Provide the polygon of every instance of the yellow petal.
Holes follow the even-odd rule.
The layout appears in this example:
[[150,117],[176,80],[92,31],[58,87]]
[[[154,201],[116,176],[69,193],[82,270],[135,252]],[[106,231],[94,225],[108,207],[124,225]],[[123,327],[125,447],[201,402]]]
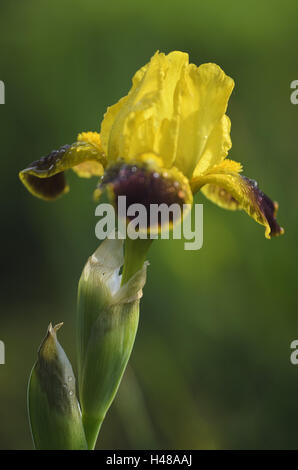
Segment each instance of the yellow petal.
[[142,68],[134,75],[132,87],[127,96],[123,98],[116,104],[108,109],[101,126],[101,133],[103,150],[108,156],[109,160],[116,161],[119,157],[127,161],[135,160],[144,153],[154,153],[162,158],[164,166],[168,168],[174,165],[187,176],[191,176],[197,164],[204,157],[205,163],[200,165],[205,169],[210,165],[221,162],[231,145],[229,134],[230,126],[229,121],[225,116],[228,99],[233,88],[234,81],[225,75],[223,71],[215,64],[205,64],[197,67],[193,64],[189,64],[188,54],[175,51],[167,55],[160,53],[156,53],[147,65]]
[[230,135],[231,124],[230,120],[227,115],[224,115],[217,125],[214,128],[208,139],[205,149],[194,170],[193,177],[197,176],[206,171],[214,165],[220,163],[227,155],[229,151],[232,146]]
[[225,114],[229,98],[234,86],[233,80],[225,74],[219,66],[209,63],[197,67],[191,63],[184,71],[176,91],[178,103],[177,108],[180,120],[177,154],[174,164],[190,178],[197,166],[206,169],[211,165],[220,162],[231,146],[230,135],[230,123]]
[[[164,162],[173,160],[173,147],[172,142],[168,140],[167,129],[169,120],[173,119],[174,109],[174,103],[173,99],[177,82],[180,78],[182,66],[188,63],[188,54],[180,52],[172,52],[167,56],[161,53],[156,53],[151,59],[149,63],[138,71],[133,78],[132,87],[127,96],[123,98],[115,105],[108,109],[101,126],[101,132],[103,148],[111,160],[115,160],[120,157],[129,160],[135,159],[141,154],[152,152],[161,156]],[[164,144],[167,139],[167,145]]]
[[103,172],[103,165],[105,165],[105,158],[100,143],[99,134],[90,132],[79,134],[78,141],[70,145],[66,145],[52,152],[39,160],[33,162],[25,169],[19,173],[19,177],[28,190],[34,195],[45,200],[53,200],[65,193],[69,190],[65,180],[64,173],[65,170],[72,168],[81,176],[101,175]]
[[278,224],[276,220],[276,215],[278,207],[277,203],[273,201],[259,189],[256,182],[239,174],[242,168],[240,164],[229,160],[224,160],[221,165],[217,165],[200,176],[193,178],[191,182],[191,187],[194,193],[200,189],[207,198],[221,207],[226,209],[233,210],[243,209],[257,222],[265,226],[265,237],[270,239],[272,236],[276,236],[284,233],[284,230]]
[[[100,134],[96,132],[83,132],[78,135],[77,142],[84,142],[90,144],[91,147],[94,147],[94,154],[96,158],[91,160],[84,161],[80,163],[72,168],[77,174],[79,176],[85,178],[89,178],[92,176],[102,176],[104,172],[103,164],[105,161],[103,150],[102,148]],[[98,162],[98,156],[102,156]]]
[[77,174],[80,177],[86,178],[90,178],[92,176],[102,176],[104,172],[104,170],[103,166],[100,162],[94,161],[87,161],[79,164],[72,168]]
[[83,142],[88,143],[94,147],[97,151],[99,153],[103,153],[101,138],[100,134],[97,132],[90,131],[86,132],[83,132],[78,134],[77,141],[79,142]]

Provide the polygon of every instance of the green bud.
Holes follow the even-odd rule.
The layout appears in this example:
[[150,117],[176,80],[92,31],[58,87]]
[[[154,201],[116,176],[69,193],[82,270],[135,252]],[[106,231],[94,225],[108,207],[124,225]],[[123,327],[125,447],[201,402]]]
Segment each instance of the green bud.
[[74,374],[70,363],[63,349],[59,343],[56,336],[56,332],[62,325],[62,323],[53,327],[51,323],[48,328],[47,334],[40,347],[38,353],[38,360],[34,366],[29,380],[28,391],[28,404],[29,418],[33,441],[36,449],[43,450],[64,450],[87,449],[87,445],[83,427],[80,408],[76,395]]
[[84,427],[89,448],[94,448],[99,430],[107,412],[115,396],[133,347],[139,319],[139,302],[146,279],[146,271],[147,263],[128,280],[125,284],[121,285],[120,269],[123,264],[123,240],[112,240],[106,239],[89,259],[84,269],[79,282],[77,326],[78,342],[78,367],[79,375],[78,380]]

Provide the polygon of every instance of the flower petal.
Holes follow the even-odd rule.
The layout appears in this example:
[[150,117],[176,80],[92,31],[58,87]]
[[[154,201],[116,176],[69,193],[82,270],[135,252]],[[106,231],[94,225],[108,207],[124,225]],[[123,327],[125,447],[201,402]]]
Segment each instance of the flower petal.
[[277,224],[276,217],[278,203],[274,202],[265,194],[260,190],[257,182],[239,174],[241,170],[241,165],[236,162],[225,160],[221,164],[214,167],[204,174],[195,178],[191,182],[192,190],[195,192],[201,189],[204,195],[213,202],[223,208],[231,210],[236,210],[243,209],[257,222],[265,226],[265,237],[269,239],[273,236],[284,234],[284,229]]
[[142,68],[134,75],[132,87],[127,96],[108,109],[101,126],[102,145],[105,152],[112,161],[122,158],[127,162],[135,160],[144,153],[154,153],[163,159],[163,166],[168,168],[174,165],[185,175],[190,177],[198,163],[202,160],[199,169],[205,169],[215,163],[219,163],[226,155],[231,143],[229,135],[230,125],[225,113],[229,97],[234,85],[233,81],[216,64],[205,64],[198,67],[189,63],[188,54],[176,51],[169,54],[156,53],[147,65]]
[[79,134],[78,141],[70,145],[65,145],[38,160],[33,162],[25,169],[19,173],[19,177],[28,190],[34,195],[45,200],[53,200],[65,193],[69,190],[64,177],[64,171],[71,168],[80,176],[88,177],[92,175],[101,175],[103,172],[103,164],[105,164],[105,158],[100,145],[99,134],[90,132]]
[[103,148],[111,160],[115,160],[120,157],[126,159],[134,159],[139,155],[150,151],[163,157],[164,163],[173,159],[174,150],[172,143],[173,139],[167,139],[167,145],[165,145],[165,133],[168,137],[167,127],[171,127],[169,121],[173,118],[174,108],[174,103],[173,99],[177,83],[180,78],[182,67],[188,64],[188,54],[180,52],[173,52],[167,55],[157,52],[151,59],[149,63],[140,69],[133,78],[132,87],[127,96],[123,98],[116,104],[108,109],[101,126],[101,132]]
[[[193,201],[193,195],[189,184],[189,180],[175,167],[168,169],[162,166],[163,161],[154,154],[143,154],[138,160],[127,163],[124,160],[108,166],[98,188],[101,191],[107,190],[107,194],[111,201],[117,208],[118,213],[118,199],[121,195],[126,197],[126,206],[131,207],[135,204],[141,204],[146,211],[146,215],[144,220],[145,226],[140,226],[140,231],[145,232],[149,231],[153,234],[160,233],[161,225],[165,224],[171,229],[177,223],[181,221],[181,217],[185,217],[190,209]],[[159,208],[168,208],[173,211],[176,205],[175,209],[182,209],[170,215],[170,219],[165,221],[160,213],[155,221],[151,220],[152,210]],[[126,221],[128,222],[134,219],[136,216],[127,216]]]
[[180,117],[179,136],[175,165],[189,177],[191,177],[196,167],[200,170],[209,168],[211,164],[219,163],[226,155],[231,146],[230,135],[230,123],[225,114],[229,98],[234,86],[234,81],[224,73],[222,69],[215,64],[209,63],[197,67],[192,64],[185,68],[176,90],[177,102],[177,111]]
[[219,164],[223,160],[224,160],[232,146],[230,135],[231,123],[229,118],[226,114],[222,118],[214,128],[209,137],[207,142],[206,147],[201,157],[194,170],[193,177],[197,176],[201,174],[206,171],[214,165]]
[[[92,176],[102,176],[104,172],[103,162],[105,164],[105,160],[101,143],[100,134],[96,132],[84,132],[79,134],[77,138],[78,142],[83,142],[88,143],[95,148],[96,155],[96,159],[84,161],[73,167],[72,170],[76,172],[78,176],[85,178],[89,178]],[[97,155],[102,155],[101,161],[98,161]]]

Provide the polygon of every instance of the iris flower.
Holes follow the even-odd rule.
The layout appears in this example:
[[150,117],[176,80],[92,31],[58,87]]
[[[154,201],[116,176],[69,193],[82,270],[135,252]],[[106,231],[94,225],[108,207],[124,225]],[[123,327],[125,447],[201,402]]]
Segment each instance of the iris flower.
[[[228,101],[235,83],[215,64],[204,64],[198,67],[189,63],[188,54],[175,51],[167,55],[157,52],[146,65],[135,73],[130,92],[117,103],[106,110],[99,132],[82,132],[73,144],[67,145],[32,163],[20,173],[21,180],[32,194],[46,200],[53,200],[68,191],[64,173],[71,168],[81,177],[100,177],[95,193],[97,199],[104,190],[116,206],[119,196],[126,196],[128,205],[135,203],[142,204],[149,210],[151,204],[178,204],[191,206],[194,194],[199,191],[221,207],[232,210],[243,209],[256,221],[264,226],[267,239],[284,232],[276,220],[277,203],[272,202],[258,187],[256,182],[241,175],[242,165],[226,158],[231,147],[230,121],[226,113]],[[54,357],[45,357],[41,349],[30,379],[28,398],[31,428],[36,449],[71,449],[94,448],[101,425],[116,394],[133,346],[139,319],[139,301],[146,278],[146,255],[152,239],[135,239],[126,238],[123,255],[123,239],[106,239],[87,262],[79,282],[77,315],[76,320],[79,394],[81,414],[78,414],[78,401],[73,390],[75,379],[70,365],[50,326],[44,346],[54,345]]]
[[32,163],[20,173],[20,179],[32,194],[46,200],[53,200],[69,190],[63,172],[71,168],[81,177],[99,176],[100,180],[95,196],[107,187],[115,202],[120,194],[127,196],[128,204],[137,203],[148,205],[152,203],[183,204],[192,203],[194,194],[199,191],[222,208],[233,210],[243,209],[257,222],[265,227],[265,238],[282,234],[283,230],[276,221],[277,204],[262,192],[255,181],[241,175],[242,164],[226,158],[232,145],[230,135],[231,122],[225,111],[235,83],[217,64],[209,63],[198,66],[189,63],[188,53],[174,51],[167,55],[157,52],[146,65],[136,72],[132,80],[132,86],[128,94],[106,110],[99,132],[84,132],[79,134],[76,142],[65,146]]

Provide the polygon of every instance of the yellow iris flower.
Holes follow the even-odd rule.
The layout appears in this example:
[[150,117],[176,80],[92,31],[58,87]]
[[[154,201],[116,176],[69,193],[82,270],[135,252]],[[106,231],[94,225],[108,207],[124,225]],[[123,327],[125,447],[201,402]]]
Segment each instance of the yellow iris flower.
[[98,176],[102,177],[97,193],[105,186],[111,186],[115,195],[126,194],[130,202],[167,203],[177,202],[192,203],[194,194],[200,190],[209,199],[225,209],[243,209],[256,221],[265,226],[266,238],[284,233],[276,220],[277,203],[271,201],[258,187],[256,182],[241,175],[242,165],[226,158],[231,146],[230,130],[231,124],[226,112],[228,101],[234,86],[234,81],[216,64],[209,63],[198,66],[189,63],[188,53],[174,51],[167,55],[157,52],[146,65],[136,72],[133,78],[131,90],[119,102],[108,108],[101,124],[100,133],[92,132],[80,133],[75,144],[64,146],[35,162],[20,173],[20,178],[31,193],[44,199],[51,200],[68,191],[63,172],[71,167],[81,177]]

